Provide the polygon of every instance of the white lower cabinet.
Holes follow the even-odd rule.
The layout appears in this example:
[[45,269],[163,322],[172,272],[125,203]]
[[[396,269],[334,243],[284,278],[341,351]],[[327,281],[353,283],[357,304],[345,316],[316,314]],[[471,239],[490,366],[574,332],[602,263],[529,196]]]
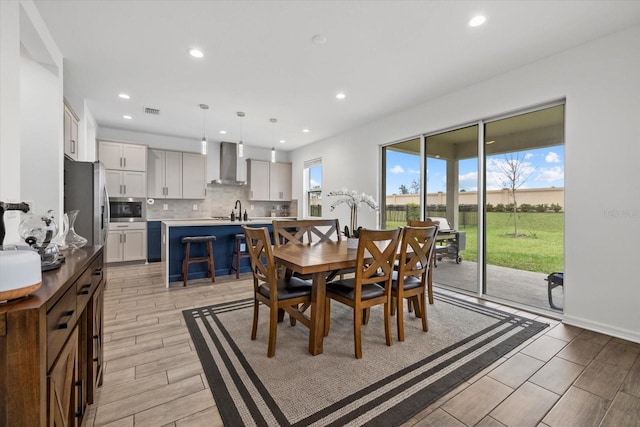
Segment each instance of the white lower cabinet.
[[140,260],[146,260],[147,250],[147,231],[146,222],[137,222],[133,223],[110,223],[110,229],[108,235],[106,247],[106,263]]

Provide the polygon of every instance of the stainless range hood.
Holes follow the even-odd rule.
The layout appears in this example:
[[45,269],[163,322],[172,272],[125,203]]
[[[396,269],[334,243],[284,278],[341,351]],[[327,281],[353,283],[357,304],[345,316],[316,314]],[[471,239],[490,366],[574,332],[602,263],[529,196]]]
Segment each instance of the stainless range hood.
[[244,166],[244,158],[238,158],[238,148],[236,143],[228,142],[220,142],[220,178],[211,182],[216,184],[239,185],[246,185],[246,166]]

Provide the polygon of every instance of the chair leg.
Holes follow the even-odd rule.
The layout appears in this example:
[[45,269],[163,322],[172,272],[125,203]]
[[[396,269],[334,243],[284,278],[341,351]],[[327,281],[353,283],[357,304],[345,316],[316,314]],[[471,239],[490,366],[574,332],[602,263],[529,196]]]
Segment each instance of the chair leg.
[[384,304],[384,313],[385,333],[385,337],[387,346],[392,346],[391,330],[390,307],[390,303],[388,299]]
[[368,323],[370,315],[370,308],[366,308],[362,310],[363,315],[362,320],[362,324],[366,325]]
[[358,308],[354,309],[354,341],[355,357],[360,360],[362,357],[361,334],[362,316],[363,310]]
[[397,298],[394,296],[392,296],[391,299],[392,305],[391,303],[391,308],[390,315],[395,315],[396,310]]
[[404,305],[403,307],[404,302],[404,298],[400,298],[398,295],[396,304],[397,306],[397,325],[398,341],[403,342],[405,338],[404,335]]
[[428,292],[429,304],[434,304],[433,286],[432,283],[432,270],[430,267],[427,276],[427,286]]
[[268,345],[268,349],[267,356],[272,358],[275,354],[276,339],[278,318],[278,309],[273,306],[270,310],[270,319],[269,330]]
[[253,323],[251,336],[251,340],[255,340],[256,338],[257,333],[257,329],[259,310],[259,301],[254,297],[254,304]]
[[240,259],[240,249],[241,247],[240,240],[236,240],[234,244],[235,246],[234,250],[235,254],[235,265],[234,265],[236,273],[236,279],[239,279]]
[[[296,318],[294,317],[291,314],[289,315],[290,319],[290,324],[291,326],[295,326],[296,324]],[[294,304],[296,305],[290,306],[297,310],[299,309],[299,305],[298,304]]]
[[185,246],[184,255],[183,265],[182,269],[183,287],[187,287],[188,273],[189,262],[190,252],[190,244],[188,241]]
[[284,319],[285,312],[284,309],[280,308],[278,308],[277,311],[277,319],[278,323],[281,323]]
[[207,265],[209,272],[211,275],[211,282],[215,284],[215,272],[214,261],[213,244],[211,241],[207,242]]
[[420,311],[422,320],[422,325],[423,331],[428,332],[427,313],[426,297],[424,292],[422,292],[420,296],[418,298],[418,303],[420,307]]

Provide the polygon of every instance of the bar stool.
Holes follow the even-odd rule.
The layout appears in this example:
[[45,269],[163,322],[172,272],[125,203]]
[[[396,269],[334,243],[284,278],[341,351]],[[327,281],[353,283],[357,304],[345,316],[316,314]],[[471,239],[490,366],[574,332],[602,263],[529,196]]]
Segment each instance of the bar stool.
[[[216,236],[208,235],[206,236],[184,236],[181,240],[184,246],[184,257],[182,271],[183,286],[187,286],[188,276],[188,268],[191,263],[198,263],[207,262],[207,273],[211,275],[211,282],[214,283],[215,281],[214,255],[213,250],[213,243],[216,239]],[[205,243],[207,255],[203,257],[190,257],[191,243]]]
[[231,266],[229,270],[229,274],[235,270],[236,274],[236,279],[239,279],[240,261],[241,259],[251,257],[245,247],[245,251],[241,251],[241,244],[245,239],[245,234],[236,234],[234,239],[234,243],[231,261]]

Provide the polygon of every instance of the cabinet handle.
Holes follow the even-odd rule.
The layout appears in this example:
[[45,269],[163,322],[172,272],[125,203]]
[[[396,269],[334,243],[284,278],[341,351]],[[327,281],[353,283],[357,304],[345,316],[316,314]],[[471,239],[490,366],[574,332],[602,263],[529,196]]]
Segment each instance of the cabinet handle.
[[72,317],[74,312],[74,310],[69,311],[65,312],[61,320],[65,318],[66,318],[66,322],[62,322],[57,325],[57,329],[66,329],[68,328],[68,324]]
[[79,406],[77,410],[74,414],[76,418],[81,418],[84,412],[84,407],[83,386],[83,380],[79,380],[75,382],[75,386],[79,387],[79,393],[80,399],[77,400]]
[[101,275],[102,273],[102,267],[100,267],[96,269],[93,274],[95,276]]
[[124,160],[124,166],[126,169],[126,158],[122,159]]
[[126,240],[127,236],[126,234],[123,234],[124,239],[124,243],[126,243],[126,242],[127,238]]
[[122,169],[123,165],[123,158],[122,157],[118,160],[120,160],[120,166]]
[[89,283],[84,285],[83,285],[78,293],[78,295],[87,295],[89,294],[89,290],[91,287],[91,283]]
[[94,357],[96,358],[93,358],[93,362],[99,362],[99,358],[98,357]]
[[123,185],[124,189],[123,195],[124,193],[126,195],[127,191],[126,193],[126,185]]

